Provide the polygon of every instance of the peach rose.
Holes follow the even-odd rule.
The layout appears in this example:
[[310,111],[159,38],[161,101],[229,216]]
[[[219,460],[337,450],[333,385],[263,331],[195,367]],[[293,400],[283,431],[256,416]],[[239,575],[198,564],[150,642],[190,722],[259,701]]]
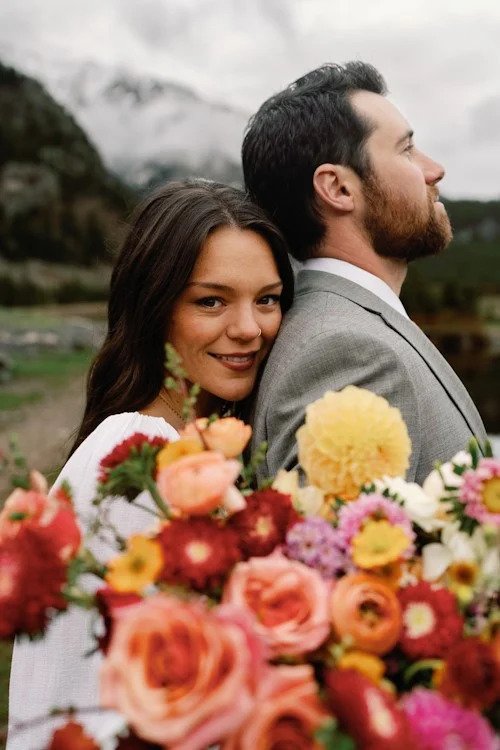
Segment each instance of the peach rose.
[[[77,551],[81,542],[81,534],[74,511],[69,503],[47,495],[36,489],[15,489],[6,501],[0,515],[0,542],[16,536],[24,525],[28,524],[37,528],[38,532],[50,538],[59,547],[59,554],[62,560],[69,560]],[[35,487],[47,487],[35,476]]]
[[231,736],[223,746],[223,750],[249,750],[281,748],[293,748],[297,750],[318,750],[324,746],[314,741],[314,733],[330,717],[319,698],[316,684],[314,680],[312,667],[308,665],[299,666],[278,666],[269,669],[260,685],[254,710],[236,734]]
[[142,738],[174,750],[201,750],[236,731],[252,710],[255,699],[256,679],[260,679],[262,667],[262,650],[252,642],[252,636],[237,614],[233,619],[227,607],[220,612],[207,610],[200,602],[187,602],[161,593],[141,601],[143,602],[116,610],[110,646],[101,668],[101,704],[120,711],[137,734]]
[[220,452],[227,458],[234,458],[242,453],[243,450],[248,443],[252,433],[251,427],[239,419],[232,417],[217,419],[209,424],[208,419],[204,418],[197,419],[194,423],[188,424],[181,433],[181,437],[199,440],[208,449]]
[[174,509],[185,515],[201,515],[209,513],[216,508],[225,505],[227,493],[229,509],[234,512],[246,506],[243,497],[239,495],[239,502],[235,501],[234,492],[238,492],[233,484],[241,469],[239,462],[233,459],[225,459],[220,453],[213,451],[204,451],[197,454],[186,456],[159,470],[156,479],[159,492],[163,499]]
[[355,648],[377,655],[386,654],[395,646],[400,636],[402,624],[401,608],[396,594],[380,577],[363,573],[353,573],[343,577],[335,584],[330,603],[331,618],[334,629],[339,639],[349,635],[353,640]]
[[255,620],[254,628],[267,644],[273,656],[304,654],[314,650],[326,640],[330,631],[329,618],[329,600],[330,586],[318,572],[297,561],[291,560],[276,552],[266,557],[252,558],[235,566],[224,590],[223,600],[249,612]]

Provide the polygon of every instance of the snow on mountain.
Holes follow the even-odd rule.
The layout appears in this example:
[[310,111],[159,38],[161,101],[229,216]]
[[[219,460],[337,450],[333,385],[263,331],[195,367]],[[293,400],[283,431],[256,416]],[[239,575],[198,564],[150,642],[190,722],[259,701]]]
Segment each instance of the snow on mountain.
[[237,180],[240,176],[240,151],[243,134],[249,114],[239,109],[206,100],[189,88],[166,79],[160,81],[122,68],[110,67],[91,61],[56,60],[40,54],[23,52],[1,45],[0,55],[5,62],[40,80],[55,99],[65,106],[74,116],[97,146],[108,166],[130,183],[141,185],[154,181],[156,175],[179,176],[183,174],[198,174],[216,179]]

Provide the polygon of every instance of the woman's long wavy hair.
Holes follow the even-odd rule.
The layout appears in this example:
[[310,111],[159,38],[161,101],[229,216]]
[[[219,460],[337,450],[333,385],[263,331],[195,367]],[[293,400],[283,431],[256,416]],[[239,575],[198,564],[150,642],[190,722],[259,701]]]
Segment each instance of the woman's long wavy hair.
[[281,302],[283,312],[290,308],[293,297],[293,274],[288,257],[286,244],[280,232],[259,208],[239,189],[200,179],[167,183],[144,200],[135,213],[112,273],[108,307],[108,331],[103,345],[92,364],[87,381],[87,398],[85,412],[69,456],[105,418],[116,413],[141,410],[156,398],[164,382],[165,334],[173,305],[183,290],[192,273],[201,249],[211,232],[223,226],[252,230],[265,239],[270,246],[284,287]]

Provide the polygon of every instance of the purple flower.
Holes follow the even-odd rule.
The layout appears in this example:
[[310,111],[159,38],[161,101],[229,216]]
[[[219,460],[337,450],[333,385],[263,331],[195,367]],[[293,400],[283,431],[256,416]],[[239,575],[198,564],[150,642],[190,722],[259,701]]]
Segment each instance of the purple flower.
[[402,700],[402,707],[410,724],[411,728],[421,750],[470,750],[499,750],[499,744],[491,727],[481,715],[473,710],[465,709],[435,692],[418,687]]
[[299,561],[319,571],[324,578],[334,578],[343,567],[344,558],[337,545],[337,534],[330,524],[320,517],[310,517],[295,525],[287,532],[285,551],[288,557]]
[[[394,525],[401,527],[412,543],[415,537],[412,527],[411,521],[406,513],[395,501],[378,494],[370,494],[368,495],[360,495],[358,499],[350,502],[341,507],[338,516],[337,532],[338,536],[338,543],[342,550],[348,553],[353,539],[362,528],[365,522],[370,519],[385,519]],[[409,557],[414,553],[413,544],[410,544],[405,556]]]

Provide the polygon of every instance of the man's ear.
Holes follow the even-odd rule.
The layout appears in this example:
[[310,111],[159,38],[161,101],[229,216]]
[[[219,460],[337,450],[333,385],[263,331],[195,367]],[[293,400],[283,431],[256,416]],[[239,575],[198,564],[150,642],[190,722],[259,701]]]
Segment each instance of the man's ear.
[[355,192],[354,177],[353,171],[347,167],[325,163],[316,168],[313,178],[313,185],[316,196],[324,203],[337,211],[344,213],[353,211],[354,207],[354,196]]

